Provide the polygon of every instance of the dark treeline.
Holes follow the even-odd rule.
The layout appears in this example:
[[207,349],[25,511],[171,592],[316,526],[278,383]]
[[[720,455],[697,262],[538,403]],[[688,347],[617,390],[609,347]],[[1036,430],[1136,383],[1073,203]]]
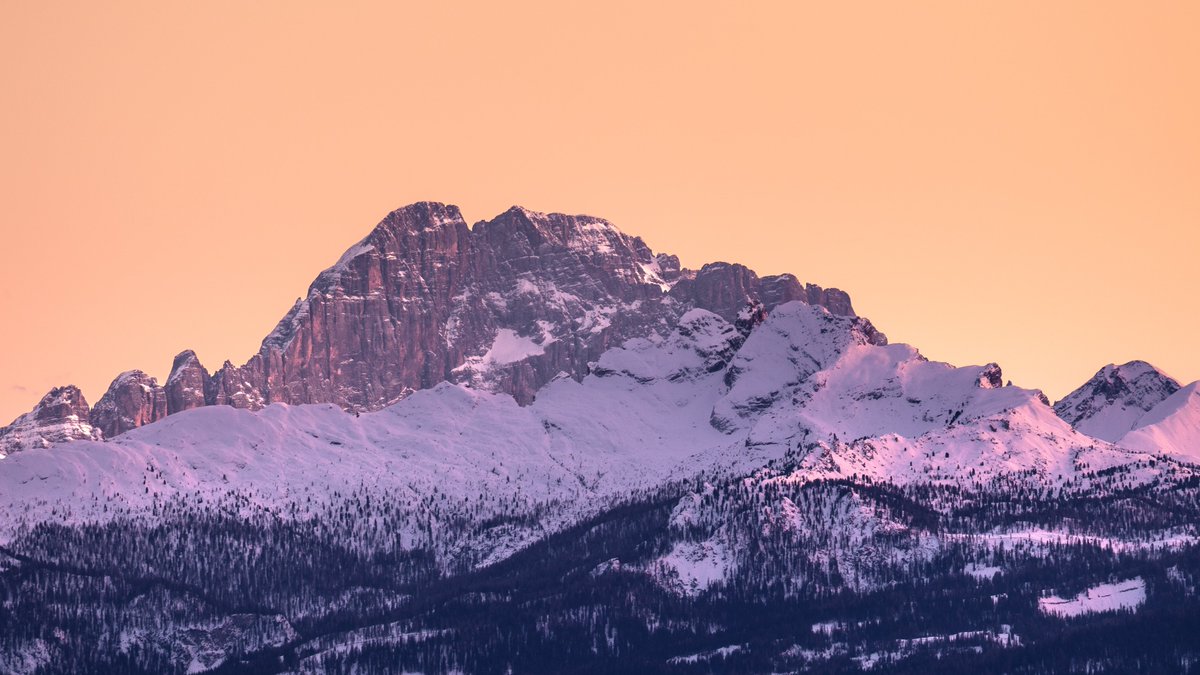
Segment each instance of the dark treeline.
[[[489,509],[363,493],[339,495],[316,517],[175,504],[151,521],[125,518],[88,526],[41,525],[25,533],[0,554],[0,672],[63,673],[283,672],[382,673],[672,673],[861,672],[936,673],[1192,672],[1200,661],[1200,548],[1180,538],[1174,546],[1149,544],[1200,525],[1200,486],[1186,480],[1127,490],[1120,475],[1090,477],[1105,484],[1043,488],[1018,478],[996,485],[903,487],[853,480],[792,482],[786,461],[748,479],[702,478],[634,495],[558,532],[518,538],[531,543],[496,564],[478,567],[496,545],[538,529],[546,512],[516,502]],[[1064,619],[1041,613],[1037,599],[1049,593],[1068,598],[1096,584],[1137,578],[1145,584],[1146,602],[1135,611],[1109,612]],[[721,579],[711,583],[689,578],[688,565],[709,565],[720,559]],[[1043,541],[1000,535],[1024,527],[1073,534]]]

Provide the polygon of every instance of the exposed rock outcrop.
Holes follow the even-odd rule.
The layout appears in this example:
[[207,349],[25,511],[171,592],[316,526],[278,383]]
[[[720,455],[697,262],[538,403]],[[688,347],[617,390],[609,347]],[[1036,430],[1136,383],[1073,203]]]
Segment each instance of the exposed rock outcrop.
[[175,357],[170,374],[166,382],[165,389],[168,415],[210,404],[214,398],[208,393],[212,386],[208,371],[202,366],[194,352],[188,349]]
[[0,455],[7,455],[22,449],[48,447],[52,444],[83,439],[98,440],[103,436],[91,424],[89,406],[82,392],[74,386],[55,387],[44,396],[31,411],[18,417],[9,425],[0,429]]
[[1137,426],[1141,417],[1180,389],[1179,383],[1148,363],[1141,361],[1133,361],[1122,365],[1107,365],[1081,386],[1054,405],[1055,412],[1064,420],[1083,433],[1112,442],[1116,441]]
[[106,439],[130,430],[158,420],[166,416],[168,410],[166,392],[163,388],[159,386],[156,379],[139,370],[132,370],[121,374],[111,383],[107,391],[91,410],[91,421],[93,426],[101,431]]
[[[676,256],[654,253],[640,238],[628,236],[603,219],[582,215],[544,214],[517,207],[469,228],[457,207],[424,201],[390,212],[365,238],[346,251],[334,265],[320,274],[247,362],[240,366],[227,362],[211,376],[191,350],[179,354],[161,391],[143,378],[115,384],[103,401],[103,427],[109,437],[161,418],[160,394],[168,415],[207,405],[227,405],[255,410],[271,403],[333,403],[347,410],[377,410],[413,392],[447,380],[510,393],[522,404],[531,402],[541,386],[563,373],[578,379],[586,375],[604,351],[632,337],[668,334],[683,314],[693,307],[708,310],[749,330],[774,307],[795,300],[826,307],[833,314],[855,316],[848,296],[841,291],[802,284],[792,275],[760,277],[744,265],[711,262],[697,271],[682,269]],[[748,305],[756,308],[750,316],[738,317]],[[886,340],[871,328],[874,341]]]
[[391,212],[370,234],[319,275],[250,360],[240,367],[227,363],[210,378],[208,402],[255,409],[272,402],[302,403],[331,402],[351,410],[374,410],[446,379],[507,392],[527,404],[541,386],[561,373],[581,378],[602,352],[630,337],[669,331],[681,314],[691,307],[705,308],[733,321],[748,302],[761,300],[767,309],[792,300],[829,305],[831,312],[854,315],[848,296],[837,290],[802,285],[791,275],[761,278],[743,265],[713,263],[696,272],[681,269],[676,257],[652,252],[641,239],[624,234],[607,221],[595,217],[537,213],[517,206],[470,229],[456,207],[435,203],[419,203]]

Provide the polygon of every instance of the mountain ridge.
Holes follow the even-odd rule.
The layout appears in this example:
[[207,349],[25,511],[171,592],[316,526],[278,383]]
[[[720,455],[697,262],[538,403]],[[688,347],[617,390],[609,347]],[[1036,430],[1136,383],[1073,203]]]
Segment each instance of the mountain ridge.
[[[604,350],[622,341],[652,331],[664,334],[689,307],[707,308],[732,321],[748,302],[760,301],[768,308],[794,300],[827,307],[836,314],[855,315],[848,293],[802,283],[792,274],[760,276],[740,263],[707,263],[698,270],[681,269],[677,257],[653,252],[639,237],[627,235],[606,220],[590,216],[538,212],[518,206],[469,227],[456,206],[432,202],[419,202],[394,210],[315,279],[248,360],[239,366],[227,361],[211,374],[190,349],[177,355],[160,394],[157,380],[141,377],[131,385],[128,371],[115,378],[102,398],[106,407],[99,427],[107,438],[191,408],[216,404],[256,410],[270,403],[334,403],[351,412],[376,410],[440,381],[461,381],[512,394],[522,405],[531,402],[537,390],[561,372],[580,379]],[[521,341],[529,358],[482,362],[500,335]],[[59,439],[92,438],[79,431]]]
[[[958,366],[927,359],[915,346],[891,342],[841,294],[721,261],[690,271],[599,219],[511,209],[471,231],[450,206],[427,204],[396,211],[321,274],[248,362],[208,371],[192,351],[180,352],[165,383],[138,371],[123,372],[93,408],[76,387],[56,388],[0,438],[0,539],[0,671],[43,675],[83,672],[379,673],[632,672],[1008,672],[1024,658],[1030,673],[1063,673],[1066,658],[1094,672],[1131,672],[1200,662],[1194,636],[1200,613],[1200,382],[1183,387],[1144,362],[1107,367],[1054,408],[1038,389],[1011,386],[998,363]],[[1122,631],[1119,651],[1089,638],[1097,629]]]
[[1053,405],[1058,415],[1081,431],[1110,442],[1115,441],[1138,425],[1138,420],[1180,388],[1179,383],[1147,362],[1136,360],[1121,365],[1111,364],[1105,366],[1080,387],[1065,396]]
[[[509,394],[444,381],[378,411],[353,417],[331,404],[272,404],[258,410],[201,405],[106,441],[87,440],[15,453],[0,468],[0,512],[23,514],[0,529],[0,540],[20,523],[59,512],[83,522],[140,514],[195,491],[218,503],[226,491],[243,492],[257,508],[282,511],[313,506],[296,500],[310,494],[322,505],[333,494],[360,491],[422,495],[442,491],[461,499],[514,499],[527,505],[558,504],[571,519],[609,498],[702,473],[738,473],[797,456],[787,480],[803,482],[858,477],[904,485],[912,483],[978,484],[990,480],[1036,481],[1062,486],[1088,482],[1087,472],[1124,467],[1139,485],[1175,471],[1176,462],[1148,463],[1154,452],[1125,450],[1081,434],[1057,417],[1038,391],[995,385],[1003,378],[995,364],[960,367],[929,361],[908,344],[875,344],[870,322],[795,301],[781,305],[747,330],[705,309],[690,309],[668,335],[634,338],[605,352],[583,380],[564,377],[551,381],[531,404],[520,407]],[[447,470],[457,477],[452,485],[442,481]]]

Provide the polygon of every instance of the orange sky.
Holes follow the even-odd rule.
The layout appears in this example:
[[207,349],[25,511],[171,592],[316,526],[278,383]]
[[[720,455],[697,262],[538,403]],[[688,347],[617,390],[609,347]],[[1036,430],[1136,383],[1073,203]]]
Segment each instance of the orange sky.
[[600,215],[693,266],[720,258],[850,291],[857,308],[897,341],[912,342],[931,358],[962,364],[998,361],[1015,382],[1061,396],[1106,363],[1144,357],[1182,380],[1200,379],[1200,277],[1200,50],[1200,2],[959,2],[943,3],[737,3],[494,3],[401,9],[395,3],[209,2],[7,2],[0,6],[0,317],[0,424],[28,409],[53,385],[76,382],[94,404],[117,372],[138,367],[164,379],[174,353],[193,347],[209,367],[245,360],[312,279],[390,209],[419,199],[457,203],[470,221],[492,217],[510,205]]

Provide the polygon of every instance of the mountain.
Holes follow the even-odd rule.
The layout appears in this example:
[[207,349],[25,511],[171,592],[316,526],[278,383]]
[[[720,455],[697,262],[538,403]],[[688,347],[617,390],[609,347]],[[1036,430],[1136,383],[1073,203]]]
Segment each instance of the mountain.
[[1054,408],[1057,414],[1082,433],[1112,442],[1116,441],[1138,425],[1139,420],[1153,408],[1181,388],[1176,381],[1144,361],[1133,361],[1122,365],[1107,365],[1080,387],[1055,404]]
[[[435,552],[440,568],[477,567],[630,494],[701,476],[736,476],[781,463],[790,468],[773,480],[799,484],[850,478],[898,485],[941,484],[980,489],[1002,482],[1069,489],[1094,483],[1096,472],[1121,475],[1129,486],[1148,485],[1189,471],[1161,456],[1160,447],[1129,450],[1091,439],[1060,420],[1039,392],[1005,385],[996,364],[959,368],[926,360],[911,346],[881,344],[872,324],[861,318],[834,315],[823,307],[790,301],[755,321],[729,321],[705,309],[689,309],[666,337],[654,333],[606,351],[580,381],[564,375],[545,385],[529,405],[519,406],[512,395],[445,381],[374,413],[349,415],[335,406],[273,404],[257,412],[228,406],[199,406],[103,442],[84,440],[12,455],[0,471],[0,512],[12,514],[0,529],[7,536],[48,519],[81,524],[144,516],[192,499],[321,520],[334,494],[417,505],[428,494],[451,500],[446,506],[425,506],[423,518],[439,525],[426,532],[411,515],[394,523],[388,537]],[[441,540],[432,533],[453,524],[498,518],[530,518],[531,526]],[[143,394],[132,402],[161,400],[145,377],[131,372],[120,391]],[[1185,438],[1191,428],[1174,424],[1171,438]]]
[[156,384],[142,377],[132,386],[129,372],[117,377],[106,395],[106,402],[121,399],[121,412],[106,412],[102,429],[107,438],[170,414],[209,404],[256,410],[275,402],[294,404],[331,403],[350,411],[376,411],[414,392],[448,380],[513,395],[521,404],[528,404],[542,386],[564,372],[578,381],[607,349],[633,337],[666,333],[689,308],[705,308],[731,321],[752,300],[769,309],[792,300],[822,306],[839,315],[855,316],[849,296],[840,290],[801,284],[792,274],[761,277],[740,264],[711,263],[696,271],[681,269],[676,257],[652,252],[641,239],[624,234],[607,221],[592,217],[540,213],[517,207],[469,229],[457,207],[427,202],[396,209],[322,273],[264,340],[259,351],[240,367],[227,363],[210,375],[191,350],[177,356],[165,386],[165,414]]
[[1118,443],[1125,447],[1167,454],[1181,458],[1186,461],[1200,463],[1200,382],[1195,382],[1176,391],[1140,418],[1135,427],[1119,439]]
[[76,440],[101,438],[101,434],[91,423],[91,410],[82,392],[76,386],[55,387],[43,397],[31,411],[20,416],[7,426],[0,429],[0,457],[28,448],[44,448],[56,443],[62,443]]
[[117,377],[91,411],[91,421],[104,438],[111,438],[132,429],[157,421],[166,415],[168,410],[166,391],[159,386],[156,379],[139,370],[134,370],[123,373]]
[[1155,453],[1164,453],[1191,461],[1200,461],[1200,400],[1196,393],[1197,382],[1181,388],[1178,382],[1144,361],[1134,361],[1120,366],[1110,365],[1104,367],[1086,383],[1055,404],[1055,412],[1082,433],[1132,449]]
[[514,210],[468,228],[454,207],[424,203],[395,211],[318,278],[247,363],[209,372],[190,350],[179,354],[164,384],[138,370],[121,374],[93,409],[74,387],[57,389],[0,435],[0,595],[0,671],[17,673],[888,672],[1177,672],[1200,660],[1200,456],[1200,382],[1183,387],[1143,362],[1108,367],[1053,408],[1040,391],[1006,385],[998,363],[958,367],[929,360],[911,345],[892,344],[837,291],[802,285],[792,276],[759,277],[745,266],[715,262],[692,272],[600,219]]
[[[78,442],[12,455],[0,470],[0,510],[21,514],[0,525],[0,533],[59,514],[81,523],[153,510],[163,502],[196,493],[219,502],[230,491],[249,491],[258,506],[286,510],[311,508],[310,496],[361,491],[423,495],[437,490],[458,500],[502,495],[495,504],[476,504],[473,509],[512,509],[514,502],[543,509],[552,502],[568,506],[573,516],[590,511],[593,502],[703,472],[748,470],[785,453],[787,439],[772,447],[749,447],[750,430],[761,413],[779,407],[796,419],[789,394],[779,389],[780,364],[765,357],[778,350],[816,354],[831,365],[850,344],[870,345],[878,335],[865,319],[834,316],[821,307],[794,302],[779,306],[749,337],[717,314],[698,308],[685,313],[668,335],[635,338],[602,354],[590,374],[578,381],[564,375],[545,385],[531,404],[519,407],[512,395],[444,382],[374,413],[349,415],[332,405],[273,404],[257,412],[226,406],[203,406],[126,433],[107,442]],[[745,391],[777,393],[767,407],[756,412],[743,406]],[[726,409],[740,412],[741,429],[714,419]],[[738,386],[726,384],[736,367]]]

